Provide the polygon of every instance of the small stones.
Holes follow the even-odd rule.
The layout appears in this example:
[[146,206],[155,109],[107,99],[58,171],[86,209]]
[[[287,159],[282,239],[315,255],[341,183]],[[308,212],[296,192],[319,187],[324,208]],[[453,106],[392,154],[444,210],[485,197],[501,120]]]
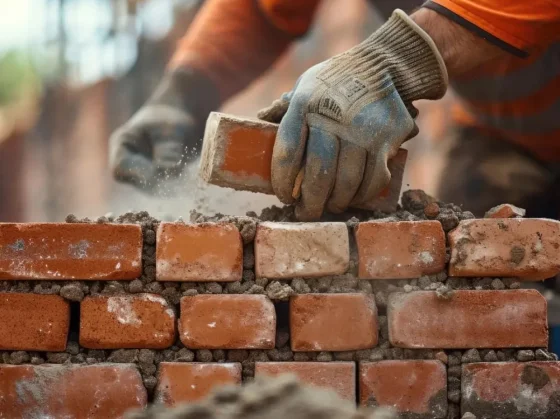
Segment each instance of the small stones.
[[438,216],[440,212],[440,208],[438,204],[435,202],[430,202],[424,209],[424,213],[426,217],[430,219],[434,219]]
[[454,403],[460,403],[461,399],[461,394],[460,390],[453,390],[448,392],[448,400]]
[[484,218],[521,218],[525,216],[526,210],[515,206],[511,204],[502,204],[492,208],[486,212]]
[[505,289],[505,285],[504,284],[500,279],[497,278],[492,280],[491,285],[492,289],[498,290],[502,290]]
[[70,359],[71,355],[69,353],[63,352],[47,352],[46,356],[49,363],[58,364],[62,364],[66,362]]
[[196,350],[196,361],[201,362],[210,362],[213,360],[213,356],[211,351],[207,349]]
[[435,353],[434,357],[438,360],[445,364],[449,363],[448,362],[448,355],[443,351],[439,351]]
[[22,364],[28,362],[30,358],[28,353],[24,351],[14,351],[16,352],[12,352],[9,359],[11,364],[17,365]]
[[333,360],[333,356],[332,353],[328,352],[320,352],[317,356],[317,361],[322,362],[329,362]]
[[465,352],[462,356],[461,361],[463,363],[468,363],[481,362],[481,358],[478,350],[476,349],[469,349],[469,350]]
[[267,296],[272,300],[287,301],[292,295],[296,295],[294,291],[289,285],[281,283],[278,281],[273,281],[267,286],[266,291]]
[[441,299],[448,300],[452,299],[453,294],[453,290],[447,286],[445,285],[440,285],[436,290],[436,296]]
[[135,279],[129,283],[128,289],[130,293],[141,293],[143,290],[143,286],[144,286],[141,280],[137,279]]
[[63,286],[60,290],[60,295],[67,300],[79,302],[83,300],[84,296],[84,291],[83,293],[82,286],[78,283],[71,283]]
[[470,412],[466,412],[466,414],[465,412],[461,418],[462,419],[477,419],[477,418],[474,414]]
[[436,219],[442,224],[442,227],[445,232],[448,232],[452,230],[459,225],[459,220],[456,214],[452,212],[447,211],[443,212],[443,210],[437,217]]
[[532,361],[535,359],[535,353],[531,350],[519,350],[516,355],[516,359],[521,362],[525,362]]
[[178,362],[190,362],[194,361],[195,357],[195,356],[194,352],[186,348],[181,348],[176,353],[175,361]]
[[497,362],[498,360],[498,358],[496,352],[493,350],[489,350],[483,357],[484,362]]
[[555,361],[556,357],[548,352],[542,349],[537,349],[535,352],[535,359],[538,361]]

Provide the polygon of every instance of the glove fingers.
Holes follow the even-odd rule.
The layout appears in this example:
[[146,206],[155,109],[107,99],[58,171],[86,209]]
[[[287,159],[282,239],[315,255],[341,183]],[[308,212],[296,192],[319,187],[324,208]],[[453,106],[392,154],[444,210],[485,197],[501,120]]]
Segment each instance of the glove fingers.
[[327,204],[328,211],[334,213],[341,213],[347,209],[359,188],[364,174],[367,156],[367,151],[361,147],[345,141],[342,141],[340,145],[340,151],[338,159],[337,172],[335,184]]
[[117,181],[130,183],[142,189],[151,189],[153,185],[153,180],[155,172],[152,162],[147,155],[148,150],[141,147],[143,143],[142,138],[142,133],[137,132],[133,132],[126,128],[121,128],[114,133],[110,139],[110,167],[114,177]]
[[356,195],[352,201],[351,205],[360,208],[369,208],[367,204],[377,198],[379,194],[389,183],[391,176],[387,166],[388,153],[383,149],[375,153],[368,153],[363,179]]
[[306,145],[308,129],[304,118],[303,105],[296,106],[293,102],[279,126],[273,150],[271,173],[271,181],[273,190],[281,202],[285,204],[290,204],[294,202],[292,195],[295,180],[301,167]]
[[257,113],[257,117],[262,120],[273,123],[279,123],[287,112],[290,102],[282,98],[274,101],[269,107],[262,109]]
[[325,205],[335,182],[339,147],[339,142],[335,135],[326,131],[310,126],[305,166],[305,172],[301,188],[301,197],[295,208],[295,214],[298,219],[304,221],[312,221],[320,218],[324,210]]

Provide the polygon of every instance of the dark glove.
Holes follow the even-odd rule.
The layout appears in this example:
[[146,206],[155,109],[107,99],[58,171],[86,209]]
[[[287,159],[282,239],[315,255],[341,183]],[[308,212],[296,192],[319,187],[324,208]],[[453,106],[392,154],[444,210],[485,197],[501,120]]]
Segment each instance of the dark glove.
[[271,176],[273,191],[284,204],[291,204],[296,201],[292,194],[298,174],[303,167],[301,195],[296,205],[296,216],[302,220],[318,220],[325,208],[332,212],[342,212],[350,206],[369,209],[369,205],[391,180],[386,161],[394,156],[403,142],[417,134],[418,130],[414,120],[418,113],[411,102],[418,99],[437,99],[443,96],[447,87],[447,73],[444,63],[431,38],[402,11],[396,10],[388,21],[368,39],[348,51],[310,68],[298,80],[293,91],[285,95],[269,108],[259,112],[259,118],[274,122],[281,120],[274,147]]
[[153,191],[161,179],[177,176],[181,173],[184,164],[197,158],[200,151],[205,121],[209,112],[218,106],[218,95],[210,81],[190,70],[180,69],[166,74],[150,99],[122,126],[110,136],[110,166],[114,177],[117,181],[129,183],[146,191]]

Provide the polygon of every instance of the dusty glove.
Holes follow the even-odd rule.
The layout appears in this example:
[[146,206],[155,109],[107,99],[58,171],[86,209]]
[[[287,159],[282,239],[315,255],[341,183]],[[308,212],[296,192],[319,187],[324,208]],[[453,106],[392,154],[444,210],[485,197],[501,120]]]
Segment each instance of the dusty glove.
[[205,121],[209,112],[218,106],[218,94],[209,81],[190,70],[181,69],[166,74],[150,99],[133,115],[131,119],[113,133],[110,139],[109,155],[110,165],[114,178],[118,181],[129,183],[146,191],[154,191],[160,180],[165,178],[179,175],[185,163],[196,159],[200,152]]
[[296,205],[296,216],[302,220],[312,220],[320,217],[325,208],[332,212],[340,212],[349,207],[368,208],[368,203],[372,201],[388,183],[391,177],[386,162],[394,156],[403,142],[417,134],[418,130],[414,121],[418,111],[412,106],[412,101],[420,99],[437,99],[443,96],[447,87],[447,73],[444,63],[431,38],[402,11],[396,10],[388,21],[365,41],[348,51],[310,68],[298,80],[293,91],[285,95],[269,108],[259,112],[259,118],[274,122],[281,120],[274,148],[271,174],[273,190],[282,202],[288,204],[294,203],[293,190],[298,174],[303,166],[303,178],[300,198]]

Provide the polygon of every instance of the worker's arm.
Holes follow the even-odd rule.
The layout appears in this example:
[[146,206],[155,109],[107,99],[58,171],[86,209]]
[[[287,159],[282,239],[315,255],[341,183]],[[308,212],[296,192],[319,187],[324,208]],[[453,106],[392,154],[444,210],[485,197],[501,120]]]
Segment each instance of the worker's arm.
[[302,166],[304,170],[300,196],[296,204],[296,215],[303,220],[318,219],[326,208],[332,212],[340,212],[350,206],[366,208],[391,179],[386,162],[395,154],[402,143],[418,132],[414,122],[417,112],[411,103],[420,99],[438,99],[444,95],[447,85],[448,72],[453,77],[468,73],[482,64],[512,53],[527,54],[558,38],[559,6],[549,0],[535,0],[529,3],[522,0],[434,0],[408,18],[402,11],[396,11],[384,25],[361,44],[310,69],[301,76],[293,91],[261,113],[262,117],[269,120],[281,119],[273,154],[272,171],[272,187],[281,201],[288,204],[296,202],[291,191]]
[[309,27],[316,7],[320,0],[303,0],[296,3],[288,0],[207,0],[179,45],[158,88],[144,106],[123,126],[114,133],[110,140],[110,163],[115,178],[148,190],[153,189],[160,178],[180,173],[183,163],[195,159],[198,155],[205,121],[209,112],[215,109],[224,101],[247,85],[271,66],[292,41],[306,32]]

